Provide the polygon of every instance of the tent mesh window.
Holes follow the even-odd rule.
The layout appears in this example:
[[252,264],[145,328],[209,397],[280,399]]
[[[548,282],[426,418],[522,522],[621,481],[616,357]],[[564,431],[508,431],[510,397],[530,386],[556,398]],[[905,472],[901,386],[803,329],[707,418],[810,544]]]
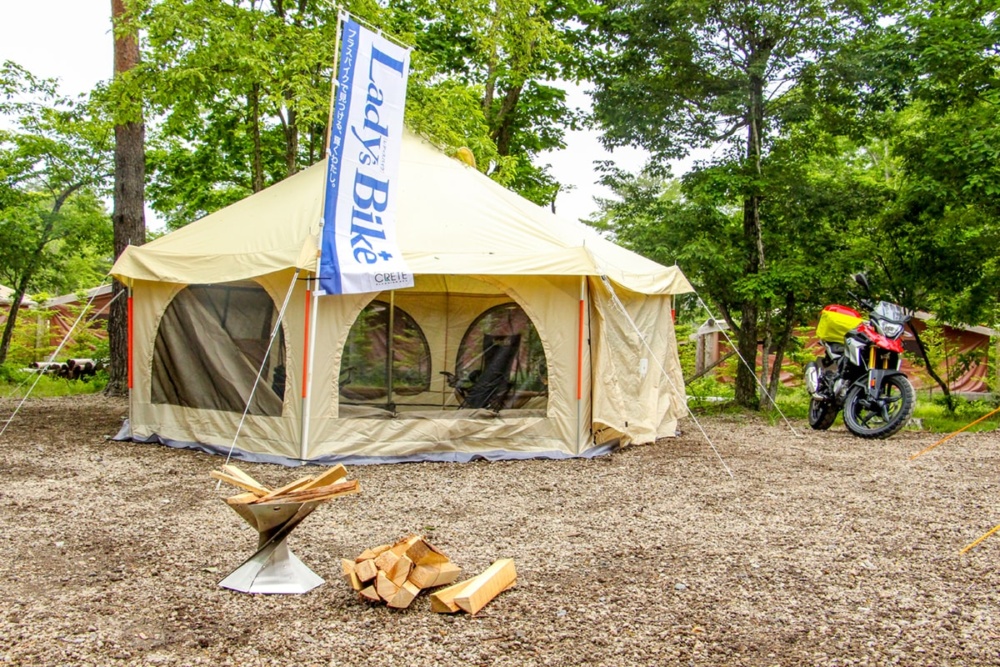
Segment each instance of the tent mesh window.
[[[342,355],[339,376],[339,392],[344,404],[391,405],[392,399],[387,390],[391,383],[393,395],[405,396],[419,394],[429,389],[431,374],[431,357],[429,345],[423,332],[412,317],[399,307],[392,307],[386,302],[375,300],[364,308],[352,326]],[[388,335],[391,320],[393,335],[390,342]],[[392,350],[392,365],[388,363],[390,345]]]
[[[269,353],[268,348],[277,313],[274,302],[265,290],[252,281],[217,285],[191,285],[179,292],[167,308],[159,325],[153,354],[151,403],[242,413],[247,407],[247,400],[254,394],[248,414],[280,417],[285,391],[285,344],[283,326]],[[254,392],[253,386],[259,371],[260,380]]]
[[510,302],[492,307],[476,318],[464,335],[458,351],[455,374],[446,373],[448,383],[454,390],[460,408],[485,408],[497,411],[503,409],[538,409],[547,407],[548,388],[547,367],[541,340],[531,320],[518,304]]

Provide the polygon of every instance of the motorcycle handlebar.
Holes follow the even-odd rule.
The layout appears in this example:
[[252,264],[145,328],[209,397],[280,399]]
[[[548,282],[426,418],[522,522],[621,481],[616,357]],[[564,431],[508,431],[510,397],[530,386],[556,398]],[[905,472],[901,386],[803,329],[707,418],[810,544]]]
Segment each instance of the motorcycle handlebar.
[[865,297],[856,294],[848,290],[848,294],[860,304],[862,308],[869,312],[875,308],[875,304]]

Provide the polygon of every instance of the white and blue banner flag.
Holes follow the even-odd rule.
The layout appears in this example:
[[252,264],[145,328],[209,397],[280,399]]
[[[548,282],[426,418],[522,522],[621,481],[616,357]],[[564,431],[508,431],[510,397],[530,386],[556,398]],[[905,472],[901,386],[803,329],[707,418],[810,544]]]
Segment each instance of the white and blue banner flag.
[[349,18],[343,26],[337,94],[332,109],[320,268],[320,289],[328,294],[375,292],[413,286],[413,277],[403,259],[396,242],[395,213],[399,187],[398,178],[406,89],[409,67],[409,51],[374,33]]

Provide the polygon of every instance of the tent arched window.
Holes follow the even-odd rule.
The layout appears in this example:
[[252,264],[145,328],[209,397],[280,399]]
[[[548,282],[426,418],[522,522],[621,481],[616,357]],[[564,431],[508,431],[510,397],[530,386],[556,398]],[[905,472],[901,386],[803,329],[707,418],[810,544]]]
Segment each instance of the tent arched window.
[[[285,344],[283,326],[268,352],[271,336],[278,314],[271,296],[255,282],[247,281],[212,285],[191,285],[181,290],[168,305],[158,326],[152,364],[151,403],[243,413],[253,392],[253,400],[248,412],[253,415],[280,416],[285,392]],[[260,380],[255,391],[253,386],[259,371]]]
[[449,386],[453,388],[461,407],[499,409],[546,408],[548,392],[547,367],[543,345],[535,327],[523,309],[513,301],[490,308],[477,317],[464,334],[458,351],[454,374],[447,373]]
[[[384,404],[392,401],[387,390],[391,383],[393,394],[405,396],[418,394],[429,389],[431,374],[431,353],[426,337],[417,323],[406,311],[376,299],[366,306],[352,325],[342,354],[339,378],[339,394],[346,404]],[[390,343],[392,351],[392,365],[388,363]],[[386,335],[391,325],[393,333],[392,340]]]

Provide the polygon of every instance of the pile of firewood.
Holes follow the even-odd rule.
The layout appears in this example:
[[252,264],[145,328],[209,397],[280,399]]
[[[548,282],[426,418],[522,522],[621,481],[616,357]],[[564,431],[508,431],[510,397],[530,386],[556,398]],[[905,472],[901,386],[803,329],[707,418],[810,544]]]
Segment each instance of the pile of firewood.
[[38,372],[50,374],[69,379],[76,380],[95,375],[97,371],[102,370],[106,365],[105,360],[83,359],[70,359],[65,362],[33,362],[26,371],[33,372]]
[[392,545],[387,544],[365,550],[354,561],[341,559],[343,573],[346,579],[363,600],[374,603],[384,603],[391,608],[407,608],[422,589],[449,584],[456,580],[461,570],[446,556],[419,536],[412,535]]
[[324,501],[334,497],[352,494],[360,492],[358,480],[344,480],[348,473],[342,464],[328,469],[321,474],[305,476],[276,489],[268,488],[234,465],[226,464],[218,471],[212,470],[210,476],[244,490],[245,492],[225,499],[230,504],[309,502]]
[[[362,600],[376,604],[383,603],[392,608],[403,609],[408,607],[422,590],[444,586],[454,583],[462,569],[420,536],[412,535],[392,545],[387,544],[367,549],[352,561],[348,559],[341,560],[344,577]],[[500,559],[480,575],[434,592],[430,595],[432,611],[443,613],[463,611],[474,614],[501,592],[514,586],[516,575],[512,559]]]

